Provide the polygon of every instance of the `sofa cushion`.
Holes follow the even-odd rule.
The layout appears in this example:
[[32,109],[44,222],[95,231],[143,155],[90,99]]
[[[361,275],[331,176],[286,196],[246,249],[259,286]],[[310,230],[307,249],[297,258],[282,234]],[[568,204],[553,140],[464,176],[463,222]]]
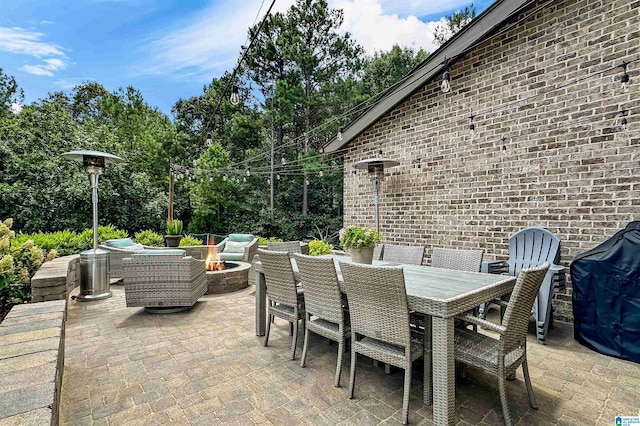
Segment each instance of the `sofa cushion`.
[[152,250],[146,249],[140,251],[134,254],[143,255],[180,255],[185,256],[186,254],[187,253],[183,250],[179,249],[168,249]]
[[248,234],[230,234],[228,238],[230,239],[227,241],[236,242],[242,242],[246,243],[250,242],[255,238],[254,235]]
[[224,253],[220,253],[220,259],[224,261],[243,261],[244,259],[244,254],[242,253],[236,253],[222,252]]
[[223,253],[244,253],[244,249],[249,244],[246,242],[241,242],[227,241],[224,246],[223,251]]
[[109,240],[104,243],[107,246],[117,248],[123,248],[135,245],[131,238],[123,238],[121,239],[115,239]]

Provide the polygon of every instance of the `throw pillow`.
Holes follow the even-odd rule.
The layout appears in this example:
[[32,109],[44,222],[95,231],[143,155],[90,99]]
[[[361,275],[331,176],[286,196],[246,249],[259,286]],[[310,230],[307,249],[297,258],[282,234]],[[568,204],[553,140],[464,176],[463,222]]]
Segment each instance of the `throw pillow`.
[[244,250],[248,243],[244,242],[239,242],[227,241],[224,247],[223,252],[228,253],[244,253]]

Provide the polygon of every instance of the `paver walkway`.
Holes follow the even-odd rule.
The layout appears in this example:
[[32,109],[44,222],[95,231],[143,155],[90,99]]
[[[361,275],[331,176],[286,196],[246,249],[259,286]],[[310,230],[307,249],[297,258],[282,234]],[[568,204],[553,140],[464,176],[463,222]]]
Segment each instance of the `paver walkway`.
[[[151,315],[138,308],[126,308],[122,286],[111,286],[115,297],[91,303],[70,302],[66,330],[66,348],[60,418],[62,424],[78,425],[165,424],[270,424],[355,425],[400,424],[403,374],[399,369],[386,376],[383,367],[375,368],[369,360],[360,356],[355,399],[347,399],[349,356],[345,354],[341,389],[333,387],[337,345],[316,338],[311,340],[307,368],[299,367],[300,350],[295,361],[288,360],[290,343],[287,323],[277,319],[267,348],[262,346],[263,339],[254,335],[254,288],[220,296],[206,296],[189,312],[166,315]],[[507,384],[513,421],[522,425],[577,424],[613,425],[616,415],[640,416],[640,365],[603,356],[586,349],[573,340],[571,327],[558,325],[550,331],[548,346],[537,345],[534,334],[529,335],[529,365],[539,410],[530,410],[520,369],[516,380]],[[503,424],[495,378],[469,366],[466,379],[458,379],[456,401],[459,424]],[[409,420],[411,424],[431,424],[432,408],[421,403],[422,388],[421,372],[414,370]]]

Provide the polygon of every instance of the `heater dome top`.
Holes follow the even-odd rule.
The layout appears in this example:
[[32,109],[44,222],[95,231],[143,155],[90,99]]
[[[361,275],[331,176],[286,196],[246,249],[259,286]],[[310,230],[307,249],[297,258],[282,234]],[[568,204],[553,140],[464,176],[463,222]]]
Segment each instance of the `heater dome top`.
[[84,162],[85,157],[100,158],[104,158],[104,164],[117,163],[123,162],[124,160],[117,156],[108,153],[92,150],[77,150],[68,152],[62,154],[62,157],[75,161]]
[[368,170],[370,166],[383,166],[383,168],[388,168],[398,166],[400,163],[394,160],[389,159],[377,158],[372,158],[368,159],[362,160],[353,164],[353,168],[360,169]]

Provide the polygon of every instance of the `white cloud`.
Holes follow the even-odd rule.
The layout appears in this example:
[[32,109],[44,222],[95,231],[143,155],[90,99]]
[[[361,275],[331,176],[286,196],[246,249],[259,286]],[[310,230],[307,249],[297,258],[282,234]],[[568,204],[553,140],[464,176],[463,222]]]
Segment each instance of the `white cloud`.
[[21,68],[26,72],[36,75],[48,76],[52,77],[54,74],[52,72],[67,68],[65,62],[57,58],[51,58],[43,60],[44,64],[38,65],[25,65]]
[[[247,44],[247,30],[254,22],[259,22],[266,11],[266,4],[256,21],[256,13],[261,1],[255,0],[217,1],[194,17],[178,23],[173,27],[151,37],[145,41],[142,51],[146,58],[136,71],[142,74],[170,75],[180,79],[192,78],[199,82],[207,81],[233,69],[240,54],[240,46]],[[440,0],[436,2],[416,0],[407,1],[377,0],[329,0],[329,7],[343,9],[345,21],[339,32],[350,32],[357,43],[363,46],[367,53],[389,50],[394,44],[433,51],[436,47],[433,43],[433,30],[440,21],[424,22],[417,17],[446,11],[468,4],[468,0]],[[285,12],[296,0],[282,0],[277,2],[272,12]]]
[[0,27],[0,51],[37,57],[64,56],[64,54],[61,47],[51,43],[47,43],[40,40],[45,34],[38,32],[28,31],[18,27]]
[[40,59],[42,63],[38,64],[26,64],[22,68],[25,72],[36,75],[53,77],[55,71],[65,69],[67,65],[65,61],[66,59],[63,49],[59,46],[42,40],[44,34],[39,32],[25,30],[18,27],[0,27],[0,51],[16,54],[28,56]]

